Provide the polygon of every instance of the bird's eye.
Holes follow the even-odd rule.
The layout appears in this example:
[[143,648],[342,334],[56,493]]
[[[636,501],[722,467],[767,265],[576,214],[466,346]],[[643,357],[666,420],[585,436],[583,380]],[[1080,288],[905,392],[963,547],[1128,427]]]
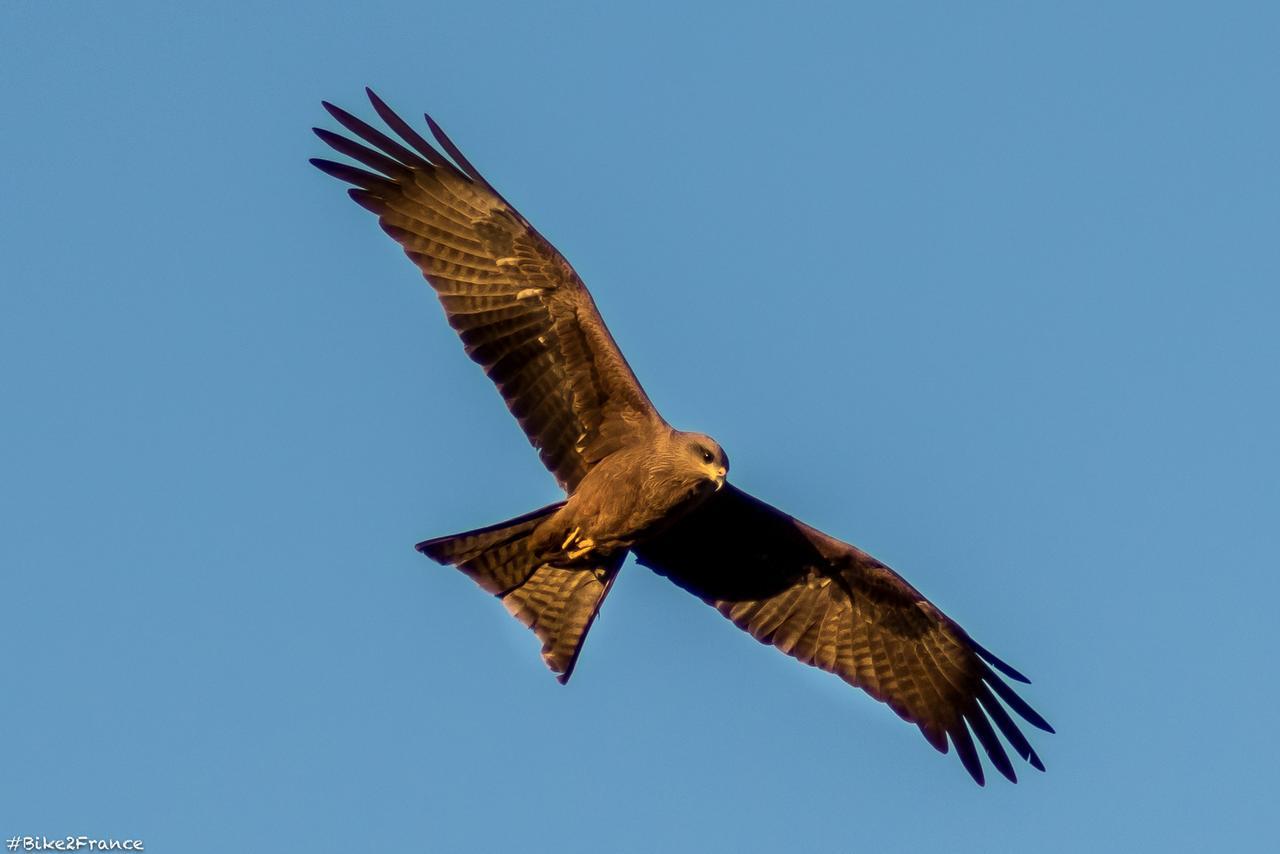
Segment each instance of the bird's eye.
[[711,464],[714,460],[714,455],[708,450],[704,448],[701,451],[701,455],[704,463]]

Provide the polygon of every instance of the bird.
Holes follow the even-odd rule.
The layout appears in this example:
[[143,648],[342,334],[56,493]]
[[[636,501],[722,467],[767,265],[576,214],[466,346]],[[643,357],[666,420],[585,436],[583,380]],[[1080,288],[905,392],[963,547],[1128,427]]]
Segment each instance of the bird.
[[555,247],[484,178],[431,116],[423,115],[434,145],[367,88],[369,103],[391,134],[324,100],[321,105],[348,135],[314,127],[321,141],[356,164],[314,157],[311,164],[349,186],[349,197],[372,213],[431,285],[468,355],[483,368],[563,492],[566,499],[492,526],[419,542],[417,551],[470,577],[537,635],[544,662],[563,685],[574,671],[583,643],[628,554],[705,602],[757,640],[867,692],[909,722],[942,754],[952,747],[976,784],[986,784],[978,744],[992,766],[1013,783],[1018,778],[1005,745],[1037,771],[1045,766],[1010,711],[1035,728],[1052,733],[1053,727],[1004,680],[1030,681],[988,650],[893,570],[864,551],[801,522],[728,482],[729,459],[711,436],[674,429],[658,412],[619,349],[581,278]]

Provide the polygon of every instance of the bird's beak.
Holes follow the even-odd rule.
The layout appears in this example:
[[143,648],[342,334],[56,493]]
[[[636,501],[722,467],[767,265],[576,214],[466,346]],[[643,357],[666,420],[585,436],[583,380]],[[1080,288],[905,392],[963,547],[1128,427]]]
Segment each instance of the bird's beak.
[[715,488],[717,492],[722,488],[725,482],[727,472],[726,468],[722,466],[717,469],[715,481]]

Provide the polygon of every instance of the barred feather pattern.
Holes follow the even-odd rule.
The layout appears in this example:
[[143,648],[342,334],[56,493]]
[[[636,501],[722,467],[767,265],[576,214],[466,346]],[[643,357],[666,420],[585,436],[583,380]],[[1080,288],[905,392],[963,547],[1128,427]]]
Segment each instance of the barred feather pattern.
[[322,129],[314,131],[326,144],[366,168],[324,159],[311,160],[322,171],[354,185],[350,197],[378,216],[382,229],[400,244],[437,293],[448,320],[462,340],[467,354],[484,368],[549,470],[569,493],[596,462],[636,438],[665,425],[622,356],[580,278],[564,258],[477,171],[430,117],[426,118],[433,135],[447,158],[370,91],[369,95],[376,112],[399,137],[399,141],[331,103],[324,107],[355,139]]
[[1040,771],[1045,767],[1005,706],[1036,728],[1052,732],[1050,725],[1000,677],[1026,682],[1026,678],[978,644],[958,625],[894,571],[860,549],[829,536],[728,485],[722,491],[662,535],[635,549],[638,560],[701,598],[756,639],[800,661],[832,673],[889,705],[903,719],[915,723],[932,746],[944,753],[953,745],[968,773],[980,784],[986,780],[974,739],[1000,774],[1016,782],[1015,770],[999,734],[1018,756]]
[[599,556],[593,565],[556,566],[539,557],[531,546],[532,535],[538,524],[561,508],[563,501],[511,520],[474,531],[419,542],[417,550],[442,563],[456,566],[485,590],[499,598],[508,611],[533,632],[542,643],[542,658],[563,685],[570,678],[587,634],[626,555]]

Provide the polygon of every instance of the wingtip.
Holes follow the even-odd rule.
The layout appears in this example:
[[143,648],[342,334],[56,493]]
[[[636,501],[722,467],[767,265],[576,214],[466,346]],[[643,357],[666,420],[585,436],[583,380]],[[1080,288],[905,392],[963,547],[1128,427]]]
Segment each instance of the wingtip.
[[389,109],[383,99],[370,87],[366,85],[365,90],[366,96],[370,103],[380,115],[385,111]]
[[1037,712],[1009,686],[998,678],[988,678],[986,683],[1010,708],[1031,725],[1041,730],[1053,734],[1054,730],[1042,716]]
[[345,127],[354,132],[359,133],[358,127],[366,126],[366,123],[356,117],[348,111],[342,108],[328,102],[322,102],[325,108],[333,118]]
[[433,135],[439,144],[447,150],[453,156],[457,159],[464,159],[453,155],[453,151],[456,148],[439,123],[428,114],[424,113],[423,115]]
[[313,126],[312,130],[315,135],[331,147],[347,142],[345,138],[327,129]]
[[342,180],[341,176],[345,169],[351,168],[334,161],[318,157],[314,157],[307,160],[310,164],[324,173]]
[[969,641],[974,651],[991,666],[1007,677],[1023,684],[1032,684],[1030,679],[986,648],[970,638]]
[[[1035,727],[1040,730],[1049,734],[1056,734],[1056,731],[1050,723],[1037,712],[1027,705],[1025,711],[1022,709],[1016,709],[1022,717]],[[1025,701],[1022,702],[1025,706]]]
[[964,724],[960,723],[960,728],[949,733],[951,742],[963,766],[973,779],[980,786],[985,786],[985,774],[971,736]]
[[[357,204],[380,217],[386,210],[384,202],[374,194],[362,189],[353,187],[347,190],[348,196]],[[380,225],[386,230],[388,225],[380,220]]]

